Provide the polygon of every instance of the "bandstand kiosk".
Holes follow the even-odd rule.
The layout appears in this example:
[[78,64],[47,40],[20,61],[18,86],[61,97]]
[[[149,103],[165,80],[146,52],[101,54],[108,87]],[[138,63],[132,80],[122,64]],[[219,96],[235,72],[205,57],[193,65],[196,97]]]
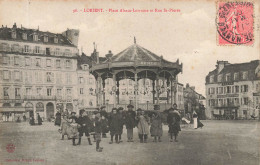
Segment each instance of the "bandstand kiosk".
[[[138,104],[138,80],[143,79],[148,79],[152,80],[152,95],[151,108],[154,104],[158,104],[161,106],[161,110],[165,108],[169,108],[173,103],[176,103],[176,88],[177,82],[176,78],[179,73],[182,72],[182,64],[179,64],[179,59],[175,62],[170,62],[144,48],[138,45],[134,38],[134,44],[114,56],[110,50],[106,55],[106,59],[101,62],[99,60],[98,52],[96,55],[96,60],[93,60],[90,69],[90,71],[94,76],[96,80],[97,92],[96,90],[97,102],[97,106],[106,105],[105,90],[105,81],[108,77],[113,79],[113,86],[112,88],[114,100],[112,107],[126,106],[120,104],[119,99],[119,81],[125,79],[132,79],[134,82],[134,101],[131,103],[134,105],[135,109],[140,108],[145,108]],[[160,100],[159,100],[161,91],[167,91],[167,104],[160,105]],[[159,86],[159,80],[160,79],[166,82],[165,85]],[[95,55],[96,50],[95,48],[94,55]]]

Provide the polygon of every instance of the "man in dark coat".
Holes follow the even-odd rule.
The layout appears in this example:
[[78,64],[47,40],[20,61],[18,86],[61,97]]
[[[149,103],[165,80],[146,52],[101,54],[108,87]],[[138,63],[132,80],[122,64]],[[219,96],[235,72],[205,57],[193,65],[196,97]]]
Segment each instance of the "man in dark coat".
[[119,107],[117,110],[117,112],[119,120],[120,133],[119,134],[119,142],[123,142],[122,139],[123,127],[125,119],[125,115],[123,109],[124,111],[123,107]]
[[134,106],[130,104],[127,106],[128,110],[125,115],[125,123],[127,131],[127,138],[128,138],[127,142],[133,142],[133,129],[136,125],[136,119],[135,121],[136,114],[133,110]]
[[59,111],[59,109],[55,115],[56,119],[55,117],[55,125],[60,126],[61,124],[61,113]]
[[177,110],[177,106],[175,103],[172,109],[171,107],[169,110],[169,113],[167,117],[167,121],[169,129],[168,133],[170,134],[171,140],[170,140],[172,143],[173,139],[173,134],[175,138],[175,142],[177,142],[177,137],[180,130],[181,132],[180,124],[181,118],[179,112]]
[[113,137],[115,136],[116,143],[119,143],[119,141],[118,137],[121,131],[121,129],[120,122],[121,122],[118,114],[117,113],[117,108],[113,108],[111,113],[109,117],[109,128],[111,137],[111,141],[108,143],[111,144],[113,143]]
[[76,145],[80,145],[81,143],[81,137],[85,134],[86,137],[87,135],[89,145],[92,145],[90,138],[90,134],[89,133],[90,129],[89,129],[91,126],[91,122],[85,111],[86,110],[81,110],[80,112],[80,116],[77,120],[77,122],[80,126],[79,130],[78,128],[79,133],[79,137],[78,144]]
[[106,111],[106,106],[101,106],[100,109],[101,120],[102,130],[102,138],[107,138],[106,133],[108,133],[109,129],[108,131],[108,115]]
[[39,114],[40,113],[37,113],[38,117],[37,115],[38,125],[42,125],[42,119]]
[[98,152],[102,152],[103,147],[100,147],[101,137],[102,130],[101,121],[101,117],[100,112],[96,111],[93,113],[95,113],[94,126],[95,135],[96,143],[96,151]]

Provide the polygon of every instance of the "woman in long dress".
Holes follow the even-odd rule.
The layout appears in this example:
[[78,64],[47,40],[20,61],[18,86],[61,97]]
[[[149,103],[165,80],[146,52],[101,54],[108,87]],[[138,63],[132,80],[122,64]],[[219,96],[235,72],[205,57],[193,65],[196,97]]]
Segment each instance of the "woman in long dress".
[[137,126],[138,130],[139,137],[140,141],[140,143],[147,143],[147,140],[149,132],[149,117],[146,115],[145,115],[143,110],[139,108],[137,111],[140,112],[137,114],[139,114],[136,118],[138,122]]
[[198,127],[198,116],[196,112],[194,110],[193,115],[194,129],[197,129]]

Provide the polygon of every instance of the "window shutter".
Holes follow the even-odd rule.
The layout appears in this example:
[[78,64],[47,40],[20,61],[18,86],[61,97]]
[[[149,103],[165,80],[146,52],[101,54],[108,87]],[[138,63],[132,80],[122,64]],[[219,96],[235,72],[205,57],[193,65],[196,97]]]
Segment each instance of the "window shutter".
[[23,73],[24,72],[20,71],[20,80],[18,80],[22,82],[23,80]]
[[12,74],[10,70],[9,73],[9,78],[10,82],[12,78],[11,74]]
[[3,78],[3,70],[0,70],[0,79],[2,82]]
[[54,73],[51,73],[51,82],[54,82]]

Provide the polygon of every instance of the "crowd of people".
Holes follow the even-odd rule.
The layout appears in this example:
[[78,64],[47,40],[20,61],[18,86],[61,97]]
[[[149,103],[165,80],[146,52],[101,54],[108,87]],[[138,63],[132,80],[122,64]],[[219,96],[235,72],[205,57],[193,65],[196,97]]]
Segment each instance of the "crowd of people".
[[[101,138],[107,138],[107,134],[110,133],[110,140],[109,145],[114,143],[119,144],[124,141],[122,141],[123,128],[125,124],[127,132],[127,142],[134,142],[133,133],[134,128],[137,127],[138,131],[138,135],[140,143],[147,143],[148,135],[151,135],[153,138],[153,142],[160,142],[163,140],[161,138],[163,134],[163,123],[162,114],[158,105],[154,105],[154,110],[148,112],[138,108],[136,112],[132,109],[135,107],[131,104],[127,106],[127,110],[125,110],[121,107],[117,108],[112,108],[111,112],[106,112],[106,106],[99,107],[101,108],[93,112],[93,116],[89,116],[85,110],[80,110],[79,117],[76,117],[76,112],[71,112],[70,116],[66,115],[62,115],[61,112],[57,112],[55,116],[55,125],[60,126],[59,132],[62,134],[61,140],[64,140],[64,136],[67,136],[68,139],[72,139],[72,145],[74,146],[81,145],[82,138],[84,135],[87,137],[89,145],[92,145],[91,137],[92,135],[95,143],[96,141],[96,151],[101,152],[103,148],[100,146]],[[177,137],[181,129],[180,124],[181,120],[181,116],[177,109],[177,105],[175,103],[172,108],[171,108],[166,111],[167,115],[167,122],[169,129],[168,131],[170,139],[170,142],[178,142]]]

